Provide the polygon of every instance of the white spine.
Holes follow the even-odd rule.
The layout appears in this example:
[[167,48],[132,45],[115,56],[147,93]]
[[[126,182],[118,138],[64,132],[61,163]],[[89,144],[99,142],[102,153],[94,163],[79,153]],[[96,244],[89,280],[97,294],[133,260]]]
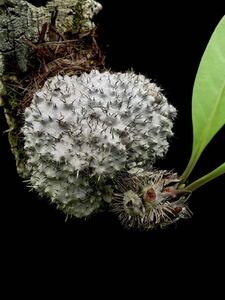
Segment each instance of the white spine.
[[125,73],[116,73],[92,71],[90,74],[84,73],[80,76],[58,76],[48,79],[43,87],[35,93],[31,105],[25,110],[25,124],[22,130],[24,135],[25,149],[28,159],[27,163],[31,174],[31,184],[42,195],[48,195],[52,201],[57,203],[66,213],[80,217],[86,216],[99,209],[104,201],[110,201],[110,194],[113,188],[108,182],[115,177],[118,172],[131,169],[136,166],[147,167],[151,166],[157,158],[163,157],[167,151],[169,145],[167,140],[172,134],[172,121],[176,114],[175,108],[167,102],[166,98],[162,94],[160,88],[142,75],[137,75],[131,72]]

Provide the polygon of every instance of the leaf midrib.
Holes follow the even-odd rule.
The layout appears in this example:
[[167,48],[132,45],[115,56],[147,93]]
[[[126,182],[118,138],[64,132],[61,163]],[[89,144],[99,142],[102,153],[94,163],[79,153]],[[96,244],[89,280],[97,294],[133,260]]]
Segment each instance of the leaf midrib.
[[[211,140],[213,137],[207,142],[206,138],[206,134],[209,129],[210,129],[212,121],[218,109],[221,97],[225,91],[225,80],[224,80],[222,89],[218,96],[216,100],[216,103],[208,120],[209,120],[203,131],[203,137],[202,142],[198,142],[200,143],[196,144],[200,146],[196,146],[197,150],[195,152],[199,154],[200,155],[204,149]],[[220,128],[215,132],[214,136],[217,132],[218,132]]]

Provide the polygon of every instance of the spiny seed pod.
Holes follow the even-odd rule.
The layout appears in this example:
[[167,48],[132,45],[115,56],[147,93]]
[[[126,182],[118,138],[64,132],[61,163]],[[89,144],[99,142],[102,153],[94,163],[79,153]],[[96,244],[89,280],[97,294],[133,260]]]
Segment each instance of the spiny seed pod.
[[24,148],[27,155],[27,163],[31,176],[30,183],[42,196],[46,195],[68,214],[78,217],[87,216],[101,208],[105,201],[110,202],[113,188],[111,184],[112,180],[119,172],[130,169],[136,166],[148,166],[153,164],[157,158],[163,157],[168,149],[168,139],[172,134],[172,121],[176,114],[175,108],[168,104],[160,89],[143,76],[132,73],[116,73],[92,71],[88,74],[84,73],[80,76],[56,76],[47,80],[44,86],[35,93],[31,105],[25,111],[25,123],[22,131],[24,135]]
[[162,170],[145,171],[137,168],[127,172],[122,173],[114,180],[115,184],[115,187],[113,195],[112,210],[117,213],[120,220],[125,226],[129,228],[133,227],[142,230],[147,230],[159,227],[164,227],[177,221],[183,218],[189,218],[192,214],[186,203],[190,193],[186,192],[180,192],[177,188],[179,181],[177,174]]

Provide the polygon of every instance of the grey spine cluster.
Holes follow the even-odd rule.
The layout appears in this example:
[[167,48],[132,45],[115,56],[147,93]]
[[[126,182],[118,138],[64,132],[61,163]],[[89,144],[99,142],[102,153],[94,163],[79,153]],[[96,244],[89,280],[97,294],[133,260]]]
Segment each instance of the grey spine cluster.
[[168,139],[172,134],[172,121],[176,114],[175,108],[168,104],[167,100],[156,85],[142,75],[137,75],[131,72],[123,73],[116,73],[92,71],[88,74],[84,73],[80,76],[58,76],[48,79],[43,87],[35,93],[31,105],[25,111],[25,123],[22,129],[25,143],[24,147],[27,157],[27,163],[31,176],[30,180],[32,187],[38,191],[42,196],[47,196],[67,214],[79,217],[85,217],[100,209],[106,202],[110,202],[113,189],[113,179],[122,171],[131,169],[137,166],[147,168],[153,164],[157,158],[163,157],[168,149]]

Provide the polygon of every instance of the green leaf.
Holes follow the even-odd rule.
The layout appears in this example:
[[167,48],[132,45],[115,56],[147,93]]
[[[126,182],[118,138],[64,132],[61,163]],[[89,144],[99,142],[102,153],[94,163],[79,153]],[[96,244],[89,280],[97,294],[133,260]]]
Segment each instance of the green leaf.
[[225,163],[224,163],[217,168],[211,172],[200,178],[184,188],[184,189],[192,192],[193,191],[205,184],[219,176],[225,174]]
[[186,169],[182,175],[182,182],[186,181],[197,162],[200,156],[207,145],[225,123],[225,15],[219,23],[214,31],[203,55],[197,73],[194,84],[192,100],[192,111],[193,133],[193,141],[192,154],[190,160]]

